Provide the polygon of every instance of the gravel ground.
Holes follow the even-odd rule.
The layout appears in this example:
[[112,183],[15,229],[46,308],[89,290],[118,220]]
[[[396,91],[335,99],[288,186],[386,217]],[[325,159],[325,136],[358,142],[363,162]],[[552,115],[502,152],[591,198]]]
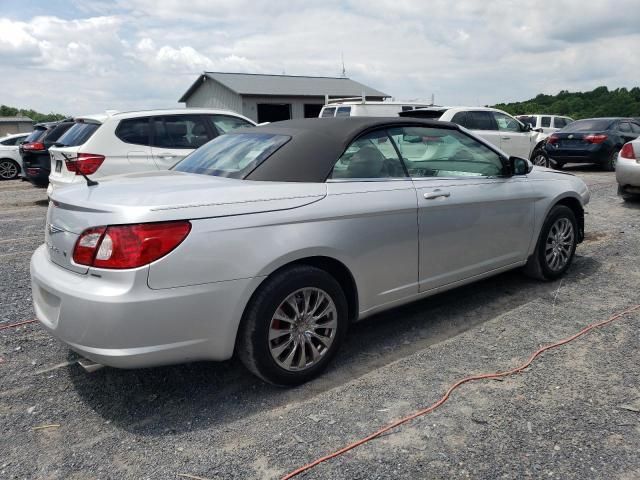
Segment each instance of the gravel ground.
[[[543,284],[511,272],[395,310],[353,326],[340,355],[324,377],[289,391],[265,385],[246,372],[236,360],[133,371],[107,369],[88,374],[72,362],[77,357],[34,324],[0,332],[0,478],[93,479],[177,479],[181,473],[203,478],[275,478],[437,400],[451,383],[467,374],[507,369],[525,361],[534,350],[637,303],[640,280],[640,203],[623,203],[617,196],[613,174],[586,167],[574,170],[593,187],[586,223],[587,238],[566,278]],[[555,478],[640,478],[640,383],[638,343],[639,311],[543,356],[519,376],[464,385],[441,408],[299,476],[308,479],[482,478],[486,479]],[[30,295],[28,267],[29,255],[43,239],[46,193],[19,181],[0,183],[0,324],[34,319]],[[51,423],[59,427],[33,429]]]

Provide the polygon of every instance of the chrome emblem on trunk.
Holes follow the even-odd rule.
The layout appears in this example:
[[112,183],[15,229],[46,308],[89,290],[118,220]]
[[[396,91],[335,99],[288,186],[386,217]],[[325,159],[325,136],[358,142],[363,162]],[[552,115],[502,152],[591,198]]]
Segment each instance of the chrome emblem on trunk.
[[49,234],[52,235],[58,233],[65,231],[64,230],[52,224],[50,224],[47,226]]

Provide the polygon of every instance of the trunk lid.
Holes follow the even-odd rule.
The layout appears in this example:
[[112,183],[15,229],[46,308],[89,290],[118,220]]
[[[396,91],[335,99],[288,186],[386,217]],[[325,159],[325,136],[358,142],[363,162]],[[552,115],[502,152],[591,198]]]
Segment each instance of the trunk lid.
[[83,183],[85,181],[82,177],[67,169],[65,162],[66,158],[74,161],[77,157],[80,146],[74,146],[72,147],[50,147],[49,152],[51,161],[50,182],[55,188],[61,186],[82,181]]
[[171,171],[153,171],[101,178],[97,186],[88,187],[82,178],[82,183],[55,190],[51,194],[45,234],[50,257],[54,263],[79,273],[85,273],[87,269],[72,262],[73,248],[80,234],[87,228],[104,225],[127,224],[240,215],[296,208],[316,202],[326,196],[326,185],[322,183],[265,182],[240,180]]

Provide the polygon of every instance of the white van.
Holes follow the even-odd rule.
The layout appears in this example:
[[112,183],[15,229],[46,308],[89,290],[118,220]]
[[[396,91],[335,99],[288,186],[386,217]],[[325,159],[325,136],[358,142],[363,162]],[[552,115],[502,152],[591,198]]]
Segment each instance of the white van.
[[319,116],[320,118],[339,117],[361,116],[376,117],[397,117],[399,112],[413,110],[417,108],[424,108],[434,106],[430,103],[401,102],[391,101],[367,101],[365,96],[361,97],[336,99],[331,100],[326,96],[325,104],[321,110]]

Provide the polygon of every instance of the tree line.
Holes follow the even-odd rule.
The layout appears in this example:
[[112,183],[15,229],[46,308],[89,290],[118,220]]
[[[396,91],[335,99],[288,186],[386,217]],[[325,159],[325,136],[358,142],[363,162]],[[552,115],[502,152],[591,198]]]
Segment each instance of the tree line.
[[556,95],[539,94],[534,98],[523,102],[501,103],[494,106],[513,115],[528,114],[550,114],[565,115],[575,119],[602,117],[640,117],[640,87],[634,87],[629,90],[625,88],[610,90],[605,86],[600,86],[589,92],[570,92],[564,89]]
[[63,114],[55,113],[44,114],[31,109],[22,109],[11,107],[4,105],[0,105],[0,117],[4,117],[8,116],[13,117],[19,116],[28,117],[32,119],[36,123],[43,122],[56,121],[61,120],[69,117]]
[[[626,88],[618,88],[610,91],[606,86],[600,86],[589,92],[570,92],[564,89],[556,95],[550,95],[540,94],[529,100],[519,102],[495,104],[494,107],[505,111],[513,115],[530,114],[550,114],[565,115],[575,119],[599,117],[640,117],[640,87]],[[0,104],[0,116],[26,116],[37,122],[56,121],[67,117],[67,115],[56,113],[45,114],[29,109],[20,109]]]

